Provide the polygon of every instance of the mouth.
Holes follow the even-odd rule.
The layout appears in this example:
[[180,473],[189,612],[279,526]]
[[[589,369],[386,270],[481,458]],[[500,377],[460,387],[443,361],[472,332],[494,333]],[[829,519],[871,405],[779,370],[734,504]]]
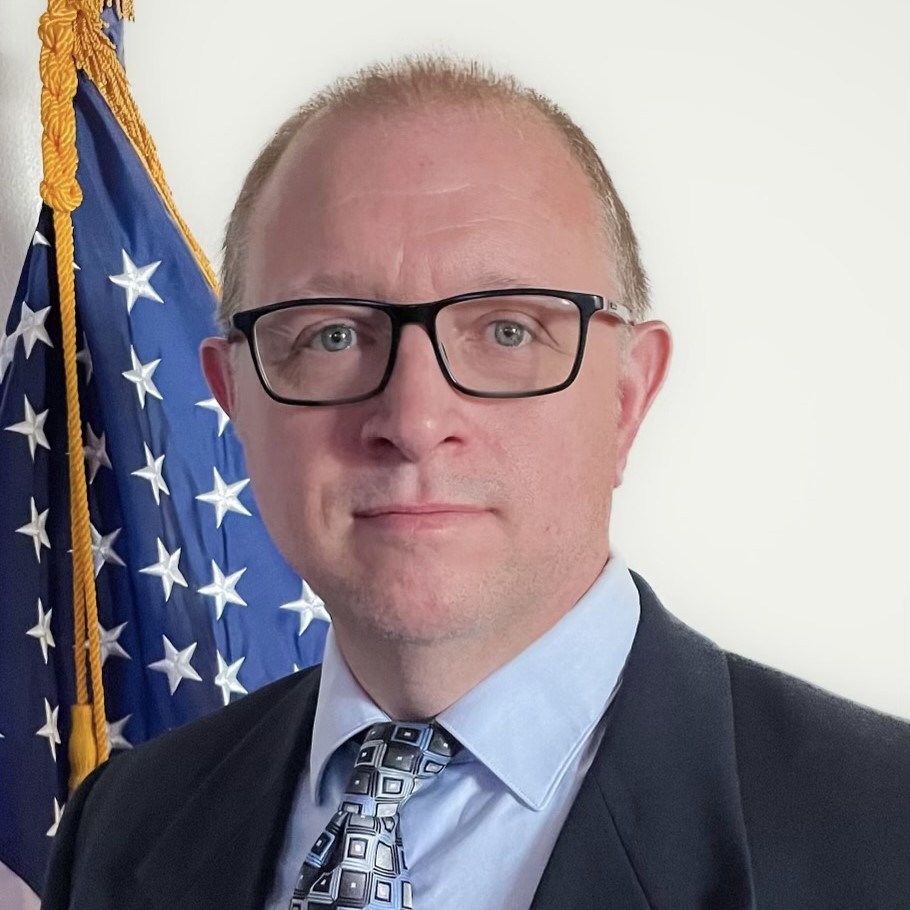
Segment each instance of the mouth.
[[390,504],[357,511],[353,514],[359,518],[374,518],[392,515],[414,516],[429,515],[463,514],[467,515],[480,513],[486,510],[475,506],[455,503],[428,503],[426,504]]
[[364,527],[388,533],[412,533],[418,531],[440,531],[457,528],[475,521],[483,515],[488,514],[488,510],[470,505],[451,503],[428,503],[424,504],[388,504],[354,512],[354,518]]

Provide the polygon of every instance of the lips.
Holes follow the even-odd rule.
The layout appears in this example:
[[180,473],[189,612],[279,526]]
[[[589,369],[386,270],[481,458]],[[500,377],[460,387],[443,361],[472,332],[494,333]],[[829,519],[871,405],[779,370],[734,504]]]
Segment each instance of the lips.
[[441,514],[467,514],[480,512],[485,510],[472,505],[453,503],[425,503],[421,504],[395,503],[359,510],[354,513],[356,517],[372,518],[387,515],[411,515],[415,516]]

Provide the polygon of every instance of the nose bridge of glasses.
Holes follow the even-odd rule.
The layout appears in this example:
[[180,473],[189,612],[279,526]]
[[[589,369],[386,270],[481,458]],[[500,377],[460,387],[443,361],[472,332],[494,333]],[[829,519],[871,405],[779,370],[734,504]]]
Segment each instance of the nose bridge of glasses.
[[437,334],[435,325],[436,315],[442,307],[439,303],[420,303],[418,304],[398,304],[387,307],[386,311],[393,324],[393,333],[395,337],[390,352],[391,363],[388,368],[389,374],[400,371],[402,343],[406,336],[404,330],[410,326],[421,328],[433,350],[433,356],[447,381],[452,382],[445,363],[446,355],[442,343]]
[[420,325],[432,339],[434,334],[434,327],[436,315],[446,303],[446,301],[430,303],[402,304],[387,305],[385,309],[396,330],[400,331],[407,325]]
[[435,357],[446,378],[450,378],[445,364],[446,354],[436,331],[436,316],[448,301],[437,301],[439,302],[388,305],[384,308],[392,323],[394,339],[390,355],[393,360],[389,367],[390,371],[396,369],[400,347],[404,329],[412,325],[422,328],[434,350]]

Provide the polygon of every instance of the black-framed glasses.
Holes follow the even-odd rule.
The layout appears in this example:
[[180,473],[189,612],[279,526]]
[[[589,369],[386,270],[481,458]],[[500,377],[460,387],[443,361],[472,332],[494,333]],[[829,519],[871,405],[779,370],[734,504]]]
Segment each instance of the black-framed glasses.
[[422,325],[432,342],[440,368],[451,386],[470,396],[501,399],[533,397],[557,392],[569,386],[577,376],[583,358],[588,325],[593,314],[601,311],[629,326],[634,321],[628,308],[598,295],[538,288],[520,288],[474,292],[427,303],[395,304],[355,298],[313,298],[280,302],[234,314],[229,340],[247,339],[259,379],[269,395],[277,401],[294,405],[323,406],[356,403],[383,392],[393,372],[402,328],[409,324]]

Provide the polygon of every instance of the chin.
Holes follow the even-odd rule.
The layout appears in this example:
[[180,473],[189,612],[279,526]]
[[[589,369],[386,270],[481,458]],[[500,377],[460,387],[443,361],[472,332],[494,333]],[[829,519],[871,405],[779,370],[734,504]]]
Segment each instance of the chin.
[[474,578],[460,584],[451,582],[447,585],[429,583],[409,583],[404,578],[387,584],[359,586],[334,585],[326,600],[337,623],[357,628],[371,637],[414,644],[429,644],[471,636],[478,633],[489,621],[491,611],[482,591],[476,589]]

